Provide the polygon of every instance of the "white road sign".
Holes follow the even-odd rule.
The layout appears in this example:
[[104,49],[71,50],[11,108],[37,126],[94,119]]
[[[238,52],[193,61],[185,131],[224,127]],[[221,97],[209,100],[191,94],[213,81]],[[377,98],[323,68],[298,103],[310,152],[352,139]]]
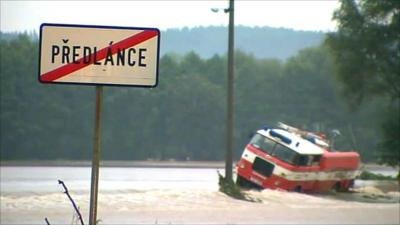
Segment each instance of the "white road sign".
[[123,85],[149,87],[155,87],[158,82],[158,69],[159,53],[160,31],[155,28],[141,28],[121,27],[78,25],[54,24],[42,24],[40,28],[40,57],[39,80],[44,83],[98,84],[111,85]]

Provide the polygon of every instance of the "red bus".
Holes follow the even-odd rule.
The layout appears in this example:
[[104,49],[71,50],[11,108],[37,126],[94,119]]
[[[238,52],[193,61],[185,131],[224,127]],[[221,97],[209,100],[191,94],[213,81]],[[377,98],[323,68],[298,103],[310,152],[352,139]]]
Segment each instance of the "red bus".
[[257,188],[282,189],[290,191],[305,192],[321,192],[333,189],[340,191],[346,191],[353,185],[355,177],[359,175],[360,157],[357,152],[334,152],[329,149],[329,142],[324,139],[324,135],[308,132],[280,123],[280,128],[271,128],[267,127],[257,131],[243,151],[241,158],[236,167],[237,177],[237,183],[243,187]]

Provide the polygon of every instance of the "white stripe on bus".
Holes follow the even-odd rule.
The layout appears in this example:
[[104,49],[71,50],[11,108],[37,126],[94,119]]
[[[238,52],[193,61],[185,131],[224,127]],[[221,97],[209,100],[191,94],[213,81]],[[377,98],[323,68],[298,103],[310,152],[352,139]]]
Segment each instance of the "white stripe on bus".
[[[277,176],[282,177],[288,180],[295,181],[305,181],[316,180],[320,181],[335,180],[344,180],[353,179],[360,174],[360,170],[352,170],[350,171],[346,170],[329,171],[331,172],[326,171],[308,172],[299,172],[291,171],[270,161],[267,159],[260,157],[258,157],[274,165],[273,175]],[[258,156],[254,153],[250,151],[246,148],[242,155],[242,159],[244,159],[252,164]]]

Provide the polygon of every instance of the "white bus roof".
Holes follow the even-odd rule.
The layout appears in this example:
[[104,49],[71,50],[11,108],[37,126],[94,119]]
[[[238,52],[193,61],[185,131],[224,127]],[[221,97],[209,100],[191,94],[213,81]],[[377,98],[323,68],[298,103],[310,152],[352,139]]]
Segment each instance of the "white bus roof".
[[[316,155],[320,155],[323,154],[324,150],[323,149],[307,140],[304,139],[294,134],[284,130],[280,129],[261,129],[256,132],[260,134],[281,144],[295,151],[300,154]],[[287,143],[277,136],[283,136],[285,139],[290,140],[290,143]],[[271,130],[273,134],[277,134],[279,135],[272,136],[271,134]]]

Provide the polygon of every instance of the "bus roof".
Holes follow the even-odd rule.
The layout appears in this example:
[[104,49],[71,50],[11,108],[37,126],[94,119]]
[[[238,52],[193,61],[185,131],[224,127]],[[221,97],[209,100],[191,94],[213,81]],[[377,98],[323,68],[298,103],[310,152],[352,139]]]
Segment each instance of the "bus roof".
[[321,155],[325,152],[324,151],[323,149],[307,140],[285,130],[279,129],[261,129],[263,130],[259,130],[256,132],[287,147],[295,151],[300,154],[317,155]]

